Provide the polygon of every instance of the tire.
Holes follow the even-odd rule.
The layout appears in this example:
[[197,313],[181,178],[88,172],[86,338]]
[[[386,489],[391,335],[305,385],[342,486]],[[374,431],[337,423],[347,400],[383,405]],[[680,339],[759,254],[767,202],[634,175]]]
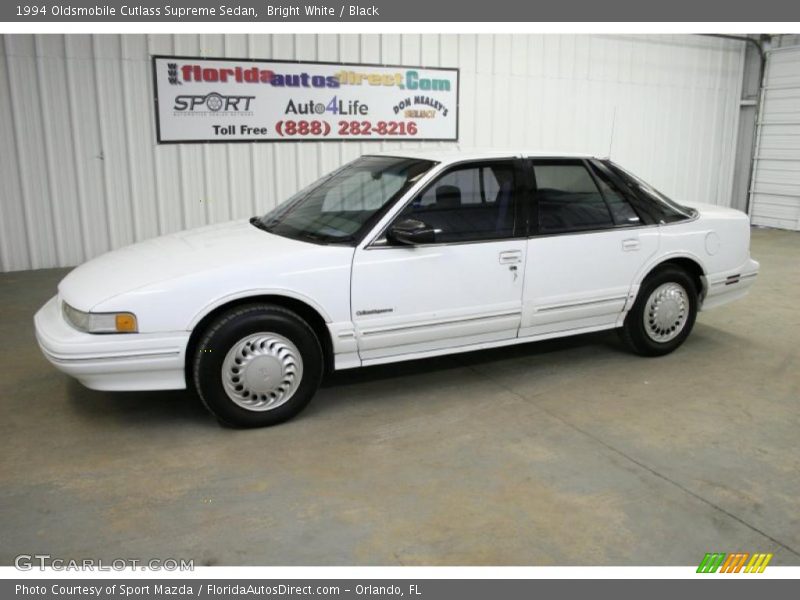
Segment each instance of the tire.
[[320,384],[324,368],[323,354],[319,340],[309,325],[292,311],[275,305],[255,304],[233,308],[216,319],[202,335],[194,353],[191,376],[203,404],[221,423],[234,427],[259,427],[275,425],[291,419],[307,406]]
[[684,342],[693,328],[698,308],[698,292],[696,284],[690,275],[679,267],[669,265],[659,269],[647,277],[641,286],[634,305],[626,317],[620,332],[622,339],[633,352],[643,356],[662,356],[675,350]]

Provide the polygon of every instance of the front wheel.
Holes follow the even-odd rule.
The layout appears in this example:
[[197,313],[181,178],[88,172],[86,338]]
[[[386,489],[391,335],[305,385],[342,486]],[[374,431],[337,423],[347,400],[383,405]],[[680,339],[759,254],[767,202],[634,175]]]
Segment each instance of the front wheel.
[[319,386],[323,370],[322,350],[315,334],[309,325],[294,313],[281,307],[268,305],[249,305],[235,308],[219,317],[204,333],[195,351],[192,373],[196,389],[205,406],[224,424],[240,427],[256,427],[274,425],[292,418],[308,404]]
[[693,328],[698,308],[698,293],[695,283],[687,273],[678,267],[668,266],[649,276],[643,283],[633,307],[626,317],[621,333],[622,338],[633,351],[644,356],[658,356],[667,354],[673,351],[683,343]]

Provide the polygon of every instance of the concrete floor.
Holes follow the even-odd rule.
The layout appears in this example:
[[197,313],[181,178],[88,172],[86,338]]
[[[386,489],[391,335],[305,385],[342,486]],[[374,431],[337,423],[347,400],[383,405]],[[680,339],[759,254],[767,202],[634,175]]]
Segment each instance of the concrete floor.
[[747,300],[702,314],[692,335],[680,351],[660,359],[644,359],[626,353],[612,333],[342,373],[330,378],[306,412],[293,422],[271,429],[237,431],[219,427],[187,392],[107,394],[88,390],[48,366],[35,344],[31,316],[53,292],[65,269],[0,275],[2,373],[0,377],[0,564],[9,564],[18,553],[45,553],[64,558],[193,558],[196,564],[696,565],[707,551],[775,552],[774,564],[800,564],[800,233],[754,230],[753,255],[762,263],[762,275]]

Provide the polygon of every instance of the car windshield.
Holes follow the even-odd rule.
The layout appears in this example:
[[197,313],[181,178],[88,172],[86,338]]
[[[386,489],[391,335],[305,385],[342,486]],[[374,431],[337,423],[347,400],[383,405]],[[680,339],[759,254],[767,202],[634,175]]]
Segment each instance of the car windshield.
[[386,209],[436,164],[431,161],[407,158],[375,156],[366,156],[349,163],[305,188],[262,217],[250,220],[256,226],[277,235],[323,243],[347,243],[356,240],[362,232],[377,221]]

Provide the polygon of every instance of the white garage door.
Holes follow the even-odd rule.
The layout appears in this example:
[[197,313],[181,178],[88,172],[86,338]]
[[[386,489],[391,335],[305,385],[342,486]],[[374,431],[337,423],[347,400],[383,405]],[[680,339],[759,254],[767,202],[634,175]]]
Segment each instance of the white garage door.
[[754,224],[800,231],[800,46],[769,50],[760,114],[755,165],[751,190],[751,219]]

